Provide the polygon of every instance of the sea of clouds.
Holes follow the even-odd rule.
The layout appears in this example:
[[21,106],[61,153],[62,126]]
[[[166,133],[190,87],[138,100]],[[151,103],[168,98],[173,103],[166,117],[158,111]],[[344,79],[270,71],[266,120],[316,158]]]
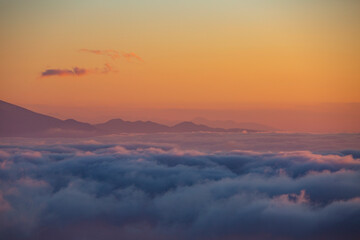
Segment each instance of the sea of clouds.
[[173,134],[127,135],[88,139],[2,139],[0,147],[0,239],[293,239],[360,239],[360,135],[248,134],[202,134]]

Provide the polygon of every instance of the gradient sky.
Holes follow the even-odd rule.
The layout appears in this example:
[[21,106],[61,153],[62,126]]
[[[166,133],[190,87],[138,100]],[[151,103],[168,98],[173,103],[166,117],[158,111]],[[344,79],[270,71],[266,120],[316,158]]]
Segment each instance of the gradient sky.
[[[167,1],[163,0],[115,1],[86,0],[70,1],[36,0],[32,1],[0,0],[0,99],[20,105],[42,105],[65,108],[81,106],[93,111],[97,107],[136,109],[185,109],[189,108],[204,109],[237,109],[247,104],[247,108],[255,103],[265,109],[284,104],[288,106],[315,105],[326,103],[347,104],[360,102],[360,2],[355,0],[292,0],[254,0],[250,1],[228,0]],[[360,120],[350,113],[342,123]],[[317,107],[317,114],[323,108]],[[68,112],[62,117],[70,117]]]

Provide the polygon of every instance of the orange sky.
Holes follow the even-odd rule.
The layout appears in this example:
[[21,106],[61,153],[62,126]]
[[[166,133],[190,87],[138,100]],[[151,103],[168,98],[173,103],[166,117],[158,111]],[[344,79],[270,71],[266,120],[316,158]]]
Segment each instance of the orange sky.
[[[234,110],[248,108],[255,105],[263,107],[252,108],[260,113],[265,109],[277,109],[284,104],[290,109],[306,105],[318,106],[323,103],[360,103],[360,1],[321,0],[307,1],[260,0],[252,1],[219,0],[179,1],[151,0],[133,1],[101,1],[97,0],[71,1],[36,0],[32,1],[1,1],[0,6],[0,98],[11,103],[28,106],[47,105],[39,110],[45,110],[52,106],[55,111],[63,109],[62,117],[68,117],[72,106],[79,106],[95,112],[104,107],[114,114],[121,109],[226,109]],[[258,122],[278,122],[274,125],[281,125],[279,117],[266,116],[266,121],[258,118]],[[354,114],[345,115],[342,123],[359,120]],[[336,105],[334,113],[341,111],[343,105]],[[314,107],[316,114],[321,113],[322,107]],[[89,120],[84,114],[77,117]],[[330,124],[333,119],[326,117]]]

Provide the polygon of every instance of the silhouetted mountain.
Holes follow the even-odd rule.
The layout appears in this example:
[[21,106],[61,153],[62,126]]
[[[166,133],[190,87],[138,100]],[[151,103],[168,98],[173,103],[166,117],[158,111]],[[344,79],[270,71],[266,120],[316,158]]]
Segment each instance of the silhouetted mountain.
[[173,132],[240,132],[244,131],[248,132],[252,132],[255,130],[251,130],[236,128],[229,129],[221,128],[213,128],[205,125],[197,124],[190,122],[182,122],[171,127],[151,121],[125,121],[121,119],[113,119],[106,122],[94,125],[77,121],[73,119],[63,120],[34,112],[29,110],[0,100],[0,136],[4,137],[5,136],[11,137],[15,136],[20,137],[57,137],[61,136],[66,137],[81,137],[125,133],[150,133]]
[[267,131],[274,131],[279,130],[270,126],[253,122],[238,122],[230,120],[209,120],[205,118],[199,117],[194,119],[193,118],[193,122],[197,124],[202,124],[206,125],[210,127],[219,128],[231,129],[232,128],[249,129]]
[[102,130],[107,133],[149,133],[162,132],[166,132],[170,131],[168,126],[149,121],[137,121],[133,122],[129,121],[125,121],[121,119],[113,119],[104,123],[93,125],[96,127],[101,130]]
[[92,125],[88,123],[80,122],[76,120],[72,119],[68,119],[64,121],[63,121],[66,125],[67,127],[71,127],[71,128],[83,131],[89,131],[97,129]]
[[208,127],[208,126],[196,124],[192,122],[186,121],[187,122],[182,122],[173,126],[170,128],[172,132],[186,132],[203,131],[213,131],[216,129],[212,128]]
[[0,136],[62,136],[70,134],[73,135],[78,135],[82,132],[88,134],[95,131],[95,127],[87,123],[82,123],[75,120],[71,119],[65,121],[52,117],[34,112],[24,108],[5,102],[0,100]]
[[182,122],[171,127],[161,124],[149,121],[143,122],[145,121],[137,121],[133,122],[129,121],[125,121],[121,119],[112,119],[107,122],[95,125],[98,129],[110,134],[113,133],[148,133],[171,132],[241,132],[245,131],[250,132],[254,132],[254,130],[243,129],[235,128],[230,129],[218,128],[212,128],[205,125],[197,124],[190,122]]

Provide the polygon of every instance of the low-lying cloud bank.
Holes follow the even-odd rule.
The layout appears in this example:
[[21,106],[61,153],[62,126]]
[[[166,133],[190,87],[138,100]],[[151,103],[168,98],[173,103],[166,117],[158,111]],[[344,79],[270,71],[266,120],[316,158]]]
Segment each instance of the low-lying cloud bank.
[[360,239],[360,166],[359,151],[347,151],[324,154],[318,154],[306,151],[270,152],[242,151],[214,152],[201,152],[193,150],[181,150],[174,147],[158,144],[104,144],[96,142],[80,144],[61,144],[30,146],[0,145],[0,239],[7,239]]

